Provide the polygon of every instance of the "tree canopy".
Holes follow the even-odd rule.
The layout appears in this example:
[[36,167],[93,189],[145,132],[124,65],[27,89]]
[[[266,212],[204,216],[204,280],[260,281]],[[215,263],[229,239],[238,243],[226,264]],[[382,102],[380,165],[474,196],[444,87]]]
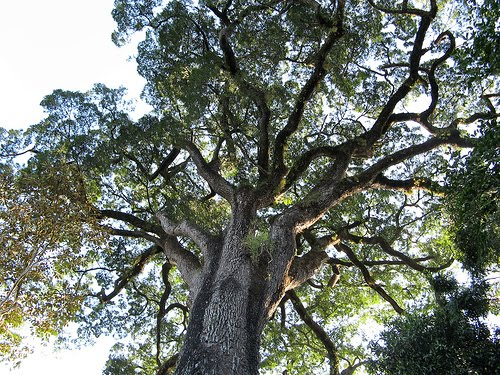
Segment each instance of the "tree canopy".
[[[17,328],[27,322],[39,336],[59,334],[70,321],[79,323],[79,338],[85,343],[105,333],[124,340],[114,347],[104,374],[166,374],[178,365],[178,373],[195,373],[182,355],[196,346],[191,340],[222,338],[240,324],[256,334],[249,358],[260,358],[261,373],[318,374],[349,374],[363,366],[370,355],[362,326],[382,324],[393,314],[438,305],[429,283],[431,275],[460,262],[478,278],[498,266],[498,105],[499,101],[498,2],[486,0],[480,4],[456,0],[405,0],[399,3],[382,0],[263,0],[259,1],[115,0],[113,41],[121,46],[137,31],[144,36],[137,49],[138,72],[148,81],[142,94],[154,111],[136,120],[131,116],[134,105],[125,99],[125,89],[96,84],[86,93],[55,90],[41,101],[47,117],[23,131],[0,129],[0,310],[0,352],[10,359],[22,355],[23,343]],[[229,316],[222,327],[206,323],[218,300]],[[248,317],[241,324],[239,298],[227,297],[244,289],[251,293],[243,298]]]

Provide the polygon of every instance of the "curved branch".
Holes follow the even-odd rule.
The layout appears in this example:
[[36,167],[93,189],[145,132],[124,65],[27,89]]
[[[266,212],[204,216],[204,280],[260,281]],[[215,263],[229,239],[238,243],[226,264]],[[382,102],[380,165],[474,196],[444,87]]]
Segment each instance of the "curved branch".
[[372,182],[385,170],[390,167],[398,164],[410,158],[424,153],[434,149],[442,145],[449,144],[465,147],[469,146],[469,142],[459,136],[458,132],[450,131],[450,135],[445,133],[442,137],[433,137],[422,143],[410,146],[395,152],[383,158],[353,178],[362,181],[366,181],[368,178]]
[[[370,261],[366,260],[361,262],[366,266],[392,265],[401,266],[406,266],[407,264],[400,260],[386,260]],[[343,260],[335,258],[329,258],[326,262],[332,266],[332,267],[338,265],[348,267],[353,267],[354,263]],[[424,256],[426,257],[414,258],[413,259],[414,262],[424,262],[430,260],[434,258],[433,256]]]
[[316,322],[309,313],[297,295],[292,289],[286,293],[286,295],[292,303],[299,316],[304,322],[311,330],[319,341],[322,343],[326,350],[329,361],[330,362],[331,374],[339,374],[339,359],[337,350],[333,342],[330,338],[328,334],[323,328],[323,327]]
[[313,251],[321,251],[325,250],[328,246],[332,246],[336,244],[340,241],[336,235],[327,235],[317,238],[319,237],[314,236],[310,230],[305,230],[302,234],[311,247]]
[[304,112],[306,105],[312,97],[316,88],[326,75],[325,63],[328,56],[333,47],[344,34],[343,22],[344,14],[345,0],[339,0],[335,17],[335,25],[316,55],[314,61],[314,68],[311,74],[299,93],[293,109],[284,128],[277,134],[274,144],[273,163],[273,185],[278,186],[286,171],[286,167],[284,161],[284,156],[285,148],[289,138],[298,128]]
[[103,226],[104,229],[107,230],[113,235],[125,237],[136,238],[142,238],[155,244],[159,246],[161,246],[161,239],[158,237],[153,236],[148,233],[144,231],[139,231],[125,230],[111,227],[107,226]]
[[172,267],[172,266],[168,260],[163,264],[161,274],[162,278],[165,288],[160,299],[159,309],[157,314],[156,335],[156,361],[159,367],[161,365],[160,361],[161,345],[161,328],[162,320],[167,313],[165,306],[166,306],[166,302],[171,293],[172,287],[168,279],[168,275]]
[[349,163],[349,159],[339,157],[331,171],[325,173],[325,178],[318,184],[300,201],[293,206],[286,209],[281,216],[284,224],[288,226],[296,233],[302,232],[307,229],[321,218],[323,214],[333,206],[352,194],[366,189],[371,188],[377,176],[390,167],[398,164],[410,158],[432,150],[442,145],[449,144],[453,144],[462,147],[469,145],[468,141],[460,137],[458,131],[454,131],[446,130],[442,136],[430,138],[426,141],[395,152],[383,158],[358,174],[350,177],[345,177],[345,171]]
[[148,180],[151,181],[155,180],[158,176],[159,175],[164,173],[167,169],[174,161],[179,154],[181,149],[174,147],[162,162],[155,172],[148,177]]
[[163,251],[172,264],[176,265],[183,279],[186,283],[193,294],[196,294],[199,288],[199,277],[202,267],[200,261],[197,256],[182,246],[180,244],[175,237],[166,235],[162,238],[163,246]]
[[460,124],[464,125],[468,125],[482,119],[486,120],[487,119],[492,119],[500,117],[500,114],[497,114],[493,112],[484,112],[482,113],[476,113],[472,115],[467,118],[458,118],[453,121],[451,126],[454,128]]
[[101,217],[102,218],[109,218],[121,221],[129,224],[135,227],[143,230],[147,232],[156,234],[160,237],[163,233],[161,226],[151,223],[137,217],[137,216],[127,213],[119,211],[113,210],[104,209],[102,210],[97,210]]
[[233,200],[234,187],[227,181],[215,170],[211,168],[210,164],[206,162],[198,148],[192,142],[187,141],[183,142],[183,147],[187,150],[196,166],[197,170],[199,174],[210,186],[215,192],[224,198],[229,202],[232,202]]
[[333,263],[330,263],[330,265],[332,269],[332,274],[330,278],[327,283],[328,287],[333,288],[338,282],[340,278],[340,269],[338,265]]
[[94,296],[99,298],[101,302],[105,303],[108,302],[121,292],[126,286],[132,280],[141,273],[147,263],[153,256],[162,252],[161,247],[155,245],[150,247],[143,253],[134,261],[134,265],[131,269],[127,271],[116,280],[115,279],[114,288],[109,294],[106,294],[104,290],[102,290]]
[[382,237],[377,236],[375,237],[364,237],[358,236],[351,234],[346,231],[342,231],[339,235],[340,237],[357,244],[361,243],[366,244],[373,244],[377,245],[386,253],[395,257],[399,259],[406,265],[418,271],[423,272],[425,271],[434,272],[444,269],[450,266],[453,261],[453,259],[440,266],[436,267],[427,267],[422,265],[418,262],[412,258],[401,252],[396,250]]
[[239,70],[239,68],[234,51],[229,41],[229,37],[233,30],[231,26],[227,26],[220,31],[219,36],[219,43],[224,56],[225,64],[225,69],[229,71],[234,77]]
[[[394,110],[400,101],[404,99],[411,90],[414,85],[419,79],[419,74],[421,58],[426,51],[423,47],[426,34],[430,26],[431,22],[437,13],[437,6],[435,0],[431,0],[431,7],[430,11],[420,14],[421,18],[412,49],[409,60],[409,75],[388,100],[378,116],[372,128],[358,139],[370,147],[377,142],[380,138],[388,129],[391,124],[390,120]],[[371,1],[372,6],[376,7],[372,0]]]
[[342,243],[338,243],[340,244],[335,245],[338,251],[344,252],[355,266],[360,270],[367,285],[375,291],[384,299],[389,302],[396,312],[400,313],[401,315],[404,311],[390,295],[375,281],[366,267],[363,262],[358,259],[350,247]]
[[436,69],[448,59],[451,55],[455,49],[455,39],[453,35],[450,31],[445,31],[438,37],[434,43],[436,45],[442,42],[445,37],[449,38],[450,44],[444,54],[433,62],[428,74],[429,82],[431,89],[431,102],[428,108],[420,114],[421,119],[423,123],[427,124],[427,128],[431,130],[433,134],[438,129],[434,129],[429,123],[428,119],[433,113],[437,105],[438,100],[439,96],[439,87],[436,80],[435,73]]
[[302,175],[307,169],[313,161],[321,157],[328,157],[333,159],[339,156],[340,152],[339,148],[337,147],[322,146],[311,149],[307,151],[301,155],[290,169],[286,176],[286,181],[284,186],[281,192],[287,191]]

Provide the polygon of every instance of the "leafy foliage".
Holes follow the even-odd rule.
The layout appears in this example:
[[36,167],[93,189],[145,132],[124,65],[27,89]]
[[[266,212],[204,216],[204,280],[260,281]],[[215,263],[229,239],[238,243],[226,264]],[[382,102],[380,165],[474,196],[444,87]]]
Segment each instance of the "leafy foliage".
[[450,192],[447,196],[447,208],[453,220],[453,224],[457,245],[461,252],[460,256],[465,268],[476,274],[483,274],[496,268],[500,262],[500,210],[498,204],[500,181],[500,167],[498,163],[500,159],[500,134],[497,121],[483,123],[479,131],[481,135],[478,144],[470,154],[458,160],[454,169],[450,171],[449,176]]
[[3,271],[0,276],[0,331],[4,340],[0,346],[3,355],[7,358],[15,358],[19,355],[15,347],[21,344],[22,336],[14,329],[28,322],[37,334],[44,337],[56,333],[69,322],[73,320],[84,298],[85,282],[73,271],[85,266],[93,259],[92,250],[101,245],[105,235],[97,229],[94,212],[83,200],[78,182],[78,171],[71,165],[52,165],[42,162],[37,165],[28,164],[21,174],[15,175],[11,166],[1,165],[0,184],[0,245],[5,250],[0,260],[0,267]]
[[438,277],[433,282],[439,306],[429,312],[425,313],[415,312],[391,322],[388,328],[381,334],[380,341],[374,343],[372,348],[376,358],[372,361],[371,366],[374,373],[389,374],[498,374],[500,352],[500,344],[498,333],[491,337],[489,329],[483,320],[488,310],[488,303],[485,299],[485,287],[484,283],[473,285],[469,288],[460,288],[454,280],[444,277]]

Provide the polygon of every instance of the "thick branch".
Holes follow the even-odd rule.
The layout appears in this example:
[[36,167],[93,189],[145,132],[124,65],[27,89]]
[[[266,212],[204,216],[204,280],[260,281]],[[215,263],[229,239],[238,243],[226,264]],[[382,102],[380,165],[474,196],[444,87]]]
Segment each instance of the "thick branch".
[[376,9],[384,13],[391,14],[408,15],[412,15],[424,17],[429,14],[429,12],[424,10],[412,8],[408,8],[407,4],[408,0],[402,2],[403,5],[402,5],[401,9],[388,8],[381,6],[377,4],[372,0],[368,0],[369,4]]
[[109,218],[125,222],[135,227],[143,230],[147,232],[156,234],[161,236],[163,232],[161,226],[150,223],[131,214],[119,211],[111,210],[103,209],[105,210],[97,210],[103,218]]
[[237,63],[236,57],[231,45],[229,42],[229,37],[232,32],[231,28],[233,27],[229,26],[224,28],[220,31],[219,38],[219,43],[224,56],[225,64],[225,69],[229,71],[233,77],[239,71],[239,67]]
[[336,235],[326,235],[318,238],[309,230],[305,230],[302,234],[311,247],[313,251],[321,251],[325,250],[328,246],[332,246],[340,242]]
[[232,202],[234,189],[232,185],[227,181],[215,170],[211,168],[210,164],[206,162],[198,148],[191,142],[185,141],[183,147],[187,150],[196,166],[197,170],[199,174],[210,186],[215,192],[224,198],[229,202]]
[[462,147],[468,145],[468,142],[460,137],[457,131],[448,131],[438,137],[431,138],[426,141],[395,152],[383,158],[357,175],[346,178],[344,174],[350,159],[346,157],[338,157],[330,172],[325,173],[325,178],[310,191],[302,200],[286,210],[282,214],[284,223],[297,233],[302,232],[307,229],[323,216],[323,214],[333,206],[354,193],[371,188],[376,178],[389,167],[396,165],[410,158],[432,150],[444,144],[452,144]]
[[198,226],[185,220],[179,223],[177,223],[170,219],[165,212],[158,212],[156,216],[159,220],[163,229],[168,235],[175,236],[181,236],[190,238],[201,249],[204,254],[207,254],[215,238],[211,235]]
[[156,335],[156,360],[159,368],[161,364],[160,360],[161,346],[161,331],[162,321],[166,313],[166,302],[171,292],[172,288],[170,283],[168,279],[168,275],[172,267],[172,266],[168,260],[163,264],[161,274],[162,278],[165,288],[160,299],[159,309],[157,314]]
[[161,239],[158,237],[152,235],[144,231],[134,230],[127,230],[115,228],[107,226],[102,226],[107,230],[109,230],[112,235],[134,238],[141,238],[146,239],[146,240],[156,244],[156,245],[161,246]]
[[180,245],[176,238],[168,235],[162,238],[163,242],[163,251],[172,264],[176,265],[184,280],[193,294],[196,294],[199,288],[198,281],[202,266],[197,256]]
[[417,189],[430,191],[434,193],[441,194],[444,188],[434,181],[428,178],[422,177],[417,177],[404,180],[398,180],[390,179],[380,174],[375,179],[372,187],[381,189],[400,190],[410,192]]
[[[448,37],[450,44],[445,53],[439,58],[434,61],[432,65],[428,74],[429,82],[431,90],[431,102],[429,106],[426,110],[422,112],[420,116],[422,120],[427,126],[428,129],[432,129],[432,127],[429,123],[428,119],[433,113],[437,105],[438,100],[439,96],[439,88],[436,80],[435,73],[436,69],[442,64],[450,57],[453,52],[455,48],[455,39],[453,35],[450,31],[446,31],[439,36],[434,43],[436,45],[442,42],[445,37]],[[435,130],[432,132],[435,133]]]
[[[373,261],[365,260],[361,262],[366,266],[370,266],[369,267],[373,266],[388,265],[402,266],[406,266],[407,264],[401,260],[383,260]],[[337,265],[345,266],[346,267],[356,266],[351,262],[335,258],[329,258],[327,262],[332,266]],[[424,262],[430,260],[434,258],[433,256],[424,256],[426,257],[414,258],[413,259],[414,262]]]
[[459,137],[458,132],[441,137],[433,137],[422,143],[410,146],[404,149],[395,152],[383,158],[353,178],[363,181],[367,179],[374,181],[383,171],[390,167],[398,164],[410,158],[434,149],[445,144],[454,144],[458,146],[467,146],[467,141]]
[[336,158],[340,153],[338,147],[332,147],[325,146],[321,147],[317,147],[309,150],[302,154],[296,161],[288,173],[287,172],[286,181],[283,190],[284,191],[288,190],[302,175],[313,161],[321,157]]
[[493,112],[483,112],[481,113],[476,113],[472,115],[467,118],[458,118],[453,121],[451,126],[454,128],[460,124],[464,125],[468,125],[473,123],[481,119],[491,119],[498,118],[500,115]]
[[355,243],[372,244],[378,245],[384,252],[395,257],[399,259],[406,265],[418,271],[423,272],[425,271],[434,272],[441,270],[450,266],[453,260],[449,261],[443,265],[438,267],[427,267],[422,265],[414,259],[395,249],[382,237],[377,236],[375,237],[364,237],[358,236],[351,234],[346,231],[343,231],[338,235],[342,238]]
[[170,369],[175,367],[177,363],[178,357],[179,359],[179,354],[175,354],[164,362],[163,363],[160,367],[156,375],[166,375],[168,374]]
[[180,153],[180,149],[174,147],[164,160],[162,162],[158,168],[153,174],[149,176],[148,181],[152,181],[158,177],[158,175],[163,174],[167,169],[174,161],[179,154]]
[[310,251],[301,257],[295,257],[288,272],[289,282],[286,290],[292,290],[308,280],[314,276],[321,268],[328,258],[328,255],[323,251]]

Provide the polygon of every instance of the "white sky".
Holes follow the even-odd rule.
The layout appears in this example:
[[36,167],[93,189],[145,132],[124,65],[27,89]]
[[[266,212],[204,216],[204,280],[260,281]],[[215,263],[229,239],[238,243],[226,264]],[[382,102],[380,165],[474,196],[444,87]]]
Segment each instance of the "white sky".
[[[115,26],[111,14],[114,0],[0,0],[0,126],[6,128],[24,128],[43,119],[43,113],[39,104],[43,97],[56,89],[87,91],[94,83],[101,82],[111,87],[126,86],[131,97],[138,97],[145,82],[137,75],[135,62],[127,62],[127,58],[136,51],[134,46],[119,49],[111,41],[111,33]],[[109,338],[99,339],[96,345],[80,350],[64,351],[54,354],[49,348],[39,348],[36,353],[27,359],[19,370],[9,373],[6,366],[0,366],[0,374],[19,375],[23,374],[80,375],[100,375],[113,341]]]
[[110,13],[113,6],[113,0],[0,0],[0,126],[7,128],[24,128],[39,121],[44,116],[39,104],[43,97],[56,89],[87,91],[94,83],[101,82],[111,87],[126,86],[131,96],[138,96],[145,82],[137,75],[135,61],[127,62],[127,58],[135,52],[135,47],[118,48],[111,41],[111,34],[115,25]]

